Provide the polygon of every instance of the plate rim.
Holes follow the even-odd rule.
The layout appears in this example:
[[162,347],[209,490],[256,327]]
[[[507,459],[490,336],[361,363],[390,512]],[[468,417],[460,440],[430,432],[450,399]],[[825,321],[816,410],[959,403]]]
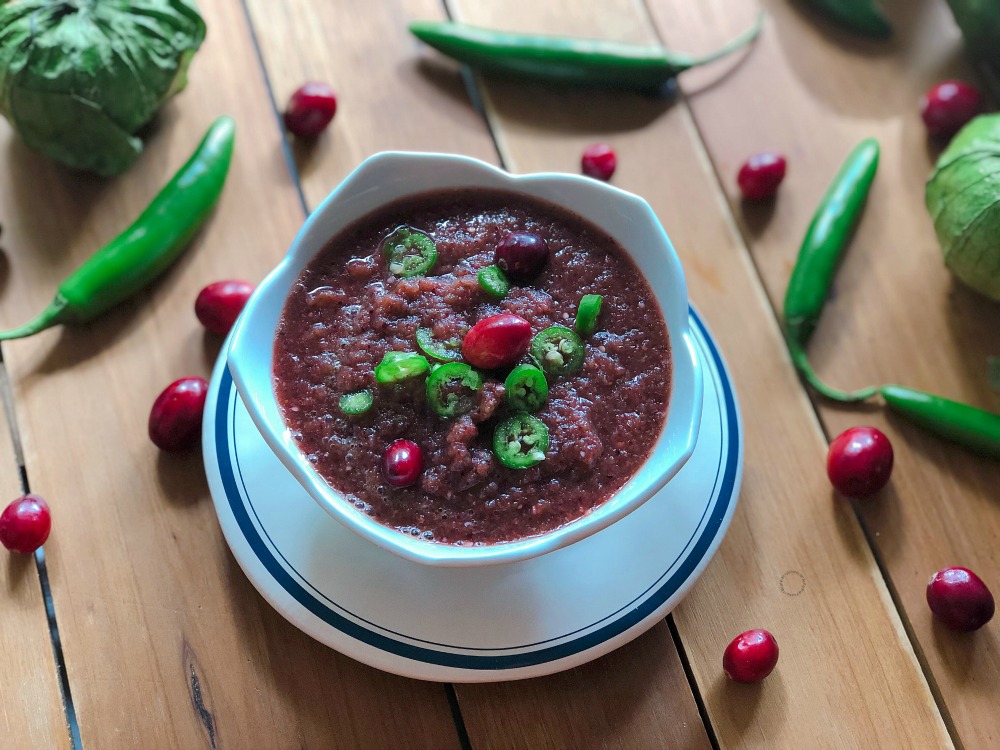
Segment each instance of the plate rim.
[[[719,465],[724,482],[715,505],[706,506],[705,514],[711,514],[705,527],[704,514],[684,549],[655,581],[634,600],[592,624],[533,644],[482,649],[438,643],[396,632],[356,615],[324,595],[285,559],[285,563],[302,581],[298,581],[274,556],[250,518],[234,474],[227,425],[231,409],[232,376],[224,365],[214,384],[214,415],[206,413],[206,424],[211,418],[213,430],[206,433],[206,444],[212,437],[212,466],[222,487],[223,499],[212,493],[216,506],[225,501],[249,551],[284,596],[295,602],[290,608],[275,600],[267,586],[248,570],[229,536],[230,532],[220,513],[220,522],[238,563],[264,598],[296,626],[335,649],[381,669],[423,679],[456,679],[463,680],[502,679],[545,674],[582,663],[624,644],[658,622],[684,596],[713,557],[729,525],[738,500],[742,476],[743,448],[742,422],[731,377],[712,335],[693,306],[689,313],[710,356],[721,387],[720,419],[728,436],[728,449]],[[358,644],[358,649],[347,649],[319,635],[319,629],[304,625],[300,612],[290,611],[298,606],[319,620],[322,628],[332,628],[338,638],[345,637]],[[444,651],[401,641],[369,629],[332,609],[304,587],[303,582],[343,612],[373,627],[409,640],[455,651]],[[541,648],[535,646],[566,639],[570,640]],[[394,659],[417,669],[401,669]],[[222,392],[227,376],[229,389],[223,399]],[[271,540],[270,545],[284,558],[276,544]],[[501,651],[532,649],[514,654]],[[467,651],[490,651],[490,656]],[[693,543],[697,549],[683,556]],[[590,631],[578,637],[571,637],[582,631]],[[626,610],[621,617],[605,622]],[[258,525],[267,533],[258,516]],[[641,599],[639,606],[628,608]],[[670,573],[680,559],[680,565]]]

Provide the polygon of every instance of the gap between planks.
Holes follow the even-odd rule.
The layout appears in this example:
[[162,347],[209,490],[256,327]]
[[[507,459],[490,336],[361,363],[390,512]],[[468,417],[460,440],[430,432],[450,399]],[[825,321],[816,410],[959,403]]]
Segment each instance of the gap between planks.
[[[901,630],[910,645],[915,660],[925,680],[956,750],[965,750],[949,710],[893,582],[888,569],[868,526],[858,508],[856,501],[850,500],[851,510],[859,525],[879,571],[885,594],[897,613]],[[740,222],[736,220],[726,196],[722,175],[709,150],[693,109],[688,105],[686,92],[678,86],[677,105],[681,106],[687,123],[698,147],[698,157],[710,171],[715,180],[717,201],[727,223],[743,247],[755,276],[757,289],[783,336],[782,316],[766,292],[765,279],[755,256],[750,250],[751,241]],[[831,444],[831,436],[817,403],[817,396],[800,380],[803,395],[813,415],[816,425],[827,444]],[[640,1],[647,22],[661,44],[663,39],[645,0]],[[680,635],[671,620],[671,629],[681,651]],[[685,658],[685,670],[694,686],[694,675],[688,671]],[[705,720],[714,741],[714,736],[706,712]],[[700,711],[702,705],[700,693],[695,689]],[[794,367],[789,357],[785,357],[788,364]]]
[[[83,746],[64,657],[55,610],[54,601],[49,580],[44,547],[37,549],[33,556],[39,581],[48,627],[50,643],[57,675],[66,726],[69,737],[71,750],[82,750]],[[31,492],[15,410],[12,390],[0,347],[0,395],[7,418],[15,462],[19,473],[19,481],[22,493],[27,494]]]

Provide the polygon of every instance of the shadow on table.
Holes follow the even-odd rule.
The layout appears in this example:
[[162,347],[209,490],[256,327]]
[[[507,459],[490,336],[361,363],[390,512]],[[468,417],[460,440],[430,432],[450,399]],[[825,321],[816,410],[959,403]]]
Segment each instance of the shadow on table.
[[417,747],[449,747],[443,740],[454,736],[454,728],[443,686],[399,677],[371,668],[342,655],[308,636],[286,620],[263,599],[248,580],[227,547],[223,552],[227,574],[224,586],[239,642],[236,647],[241,655],[252,664],[258,683],[253,692],[261,702],[255,706],[251,697],[251,710],[274,711],[273,700],[280,697],[279,716],[284,723],[283,734],[297,733],[304,746],[328,746],[333,737],[341,739],[345,746],[398,747],[399,738],[404,736]]
[[724,712],[725,716],[716,720],[726,722],[730,731],[725,732],[726,741],[737,743],[750,732],[755,732],[759,735],[764,729],[777,735],[787,718],[787,689],[784,682],[780,662],[774,672],[761,682],[754,684],[737,683],[729,679],[721,672],[709,689],[708,702],[719,712]]

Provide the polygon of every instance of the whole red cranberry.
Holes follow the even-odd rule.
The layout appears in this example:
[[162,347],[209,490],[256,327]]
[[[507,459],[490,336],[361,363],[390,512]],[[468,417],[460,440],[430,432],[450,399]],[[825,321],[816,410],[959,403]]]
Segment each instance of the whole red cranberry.
[[737,181],[744,198],[751,201],[760,201],[772,199],[775,195],[786,174],[786,159],[780,154],[773,152],[762,152],[749,157],[739,170]]
[[946,626],[956,631],[967,632],[977,630],[991,620],[995,611],[994,598],[986,585],[974,572],[963,567],[946,567],[936,572],[929,581],[926,591],[927,602],[934,616]]
[[581,169],[583,174],[589,177],[604,181],[610,180],[616,170],[617,162],[616,151],[607,143],[598,143],[587,146],[582,153],[581,162]]
[[485,318],[477,322],[463,339],[462,354],[469,363],[476,367],[489,370],[512,365],[526,353],[531,339],[531,325],[524,319],[511,313],[504,313]]
[[424,468],[424,460],[421,448],[415,443],[409,440],[400,439],[393,442],[387,449],[383,457],[382,468],[386,481],[395,486],[400,487],[409,486],[417,482]]
[[226,335],[232,327],[253,291],[255,286],[243,281],[227,280],[210,283],[201,290],[195,301],[195,312],[198,319],[209,332]]
[[948,80],[932,86],[921,98],[919,104],[920,112],[928,133],[933,138],[949,138],[980,112],[982,104],[982,95],[976,87],[959,80]]
[[296,136],[304,138],[315,137],[325,130],[334,117],[337,109],[337,97],[331,87],[322,82],[307,82],[293,93],[288,102],[283,117],[286,128]]
[[547,241],[539,235],[531,232],[511,232],[504,237],[496,247],[494,261],[496,265],[513,279],[517,281],[529,281],[540,273],[548,262],[549,254]]
[[888,438],[875,427],[855,427],[847,430],[835,438],[829,447],[827,459],[827,471],[830,481],[839,492],[850,497],[861,498],[873,495],[885,486],[891,475],[894,459],[893,448]]
[[770,632],[760,629],[753,629],[740,634],[726,648],[723,658],[723,668],[727,675],[734,681],[745,683],[753,683],[761,681],[771,673],[777,663],[779,654],[778,644]]
[[186,377],[173,382],[158,396],[153,405],[149,416],[148,429],[149,437],[156,446],[165,451],[176,451],[195,445],[201,435],[202,419],[207,395],[208,385],[205,379],[198,377]]
[[49,509],[45,501],[37,495],[29,494],[18,499],[9,504],[0,515],[0,542],[9,550],[25,554],[30,554],[43,545],[49,535],[51,527],[51,518]]

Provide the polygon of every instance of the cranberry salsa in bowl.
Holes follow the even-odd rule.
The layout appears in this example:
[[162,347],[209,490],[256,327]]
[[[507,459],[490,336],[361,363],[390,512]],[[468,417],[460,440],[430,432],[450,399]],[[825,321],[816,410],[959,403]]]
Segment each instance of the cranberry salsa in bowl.
[[701,407],[700,370],[687,333],[687,295],[677,257],[647,203],[614,188],[572,175],[512,176],[475,160],[444,155],[382,154],[365,161],[308,221],[285,260],[261,286],[233,334],[228,363],[249,412],[272,449],[320,504],[348,527],[404,557],[431,564],[472,565],[525,559],[579,540],[634,510],[673,476],[693,450]]

